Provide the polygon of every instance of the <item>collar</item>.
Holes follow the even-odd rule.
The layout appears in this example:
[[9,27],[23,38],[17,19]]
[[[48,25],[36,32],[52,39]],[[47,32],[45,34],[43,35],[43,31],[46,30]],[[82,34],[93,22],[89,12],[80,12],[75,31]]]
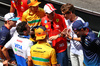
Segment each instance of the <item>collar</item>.
[[88,32],[85,34],[88,35],[89,31],[89,29],[87,27]]
[[4,25],[9,31],[11,29],[9,28],[8,27]]
[[76,17],[72,23],[73,23],[77,20],[78,16],[76,16]]
[[25,38],[29,39],[30,37],[30,35],[27,36],[23,35],[18,35],[18,37]]

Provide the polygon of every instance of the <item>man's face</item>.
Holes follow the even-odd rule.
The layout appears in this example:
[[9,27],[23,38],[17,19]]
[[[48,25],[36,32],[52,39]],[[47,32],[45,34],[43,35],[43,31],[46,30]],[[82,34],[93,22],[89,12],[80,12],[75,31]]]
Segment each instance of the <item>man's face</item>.
[[38,6],[30,6],[31,11],[36,12],[38,11]]
[[81,30],[74,30],[74,33],[77,34],[78,38],[79,37],[82,35],[83,35],[84,32]]
[[11,27],[15,27],[17,22],[18,21],[13,21],[9,20],[9,23]]
[[47,17],[51,20],[53,20],[53,19],[55,16],[55,11],[51,12],[50,14],[46,13]]
[[62,12],[62,15],[67,19],[71,19],[71,13],[66,13]]

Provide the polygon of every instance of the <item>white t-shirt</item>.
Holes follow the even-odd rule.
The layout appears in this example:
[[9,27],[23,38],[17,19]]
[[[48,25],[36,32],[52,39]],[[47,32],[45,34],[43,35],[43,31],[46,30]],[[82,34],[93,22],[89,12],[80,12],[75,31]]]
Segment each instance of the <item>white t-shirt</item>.
[[[82,46],[80,42],[75,40],[70,40],[70,45],[71,43],[70,48],[70,52],[74,53],[75,54],[79,55],[83,54]],[[73,22],[69,21],[71,20],[66,20],[66,24],[68,29],[71,29],[71,34],[70,32],[71,37],[77,37],[77,36],[72,29],[72,25],[76,20],[80,20],[84,23],[85,22],[82,18],[77,16],[77,19]]]
[[32,41],[29,40],[29,39],[22,37],[21,37],[16,36],[12,37],[10,41],[8,41],[5,45],[5,47],[9,49],[13,49],[16,59],[18,65],[25,66],[27,66],[26,60],[28,57],[29,55],[30,57],[30,49],[33,44]]

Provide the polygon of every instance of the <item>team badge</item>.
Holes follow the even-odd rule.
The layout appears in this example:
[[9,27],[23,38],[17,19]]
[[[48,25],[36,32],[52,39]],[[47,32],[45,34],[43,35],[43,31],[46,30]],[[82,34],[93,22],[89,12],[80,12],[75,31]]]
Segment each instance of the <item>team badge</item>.
[[13,3],[15,2],[13,1],[12,1]]
[[44,23],[47,23],[47,20],[45,20]]
[[21,2],[21,5],[23,5],[23,2]]
[[46,28],[48,28],[48,25],[45,25]]
[[59,19],[56,19],[56,22],[59,22]]

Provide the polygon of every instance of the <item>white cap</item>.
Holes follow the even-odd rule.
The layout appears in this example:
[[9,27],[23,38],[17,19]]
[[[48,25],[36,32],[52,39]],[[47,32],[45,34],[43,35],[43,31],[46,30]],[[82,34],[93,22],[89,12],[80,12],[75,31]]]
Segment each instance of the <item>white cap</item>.
[[20,18],[14,16],[16,15],[13,13],[7,13],[4,17],[5,22],[6,21],[9,20],[16,21]]
[[49,14],[57,9],[55,8],[54,7],[51,3],[47,3],[44,7],[44,9],[45,13],[49,13]]

